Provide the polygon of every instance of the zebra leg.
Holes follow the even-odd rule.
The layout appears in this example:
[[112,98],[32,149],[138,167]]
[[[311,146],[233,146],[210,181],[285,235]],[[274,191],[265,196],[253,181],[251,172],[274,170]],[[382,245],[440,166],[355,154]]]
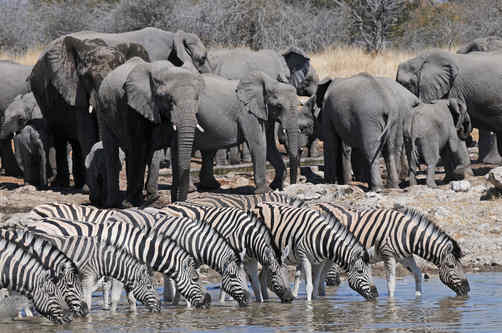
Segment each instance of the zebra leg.
[[130,310],[132,313],[136,313],[137,311],[137,304],[136,299],[133,294],[132,292],[128,292],[127,295],[127,297],[129,305]]
[[384,262],[386,273],[387,285],[388,289],[389,297],[394,297],[396,278],[395,274],[396,268],[396,260],[394,256],[388,256],[384,258]]
[[295,298],[297,298],[302,275],[301,266],[297,264],[295,274],[295,278],[294,285],[292,293]]
[[413,254],[412,256],[400,260],[399,262],[412,272],[414,275],[416,286],[416,296],[421,296],[423,291],[422,290],[422,274],[420,269],[417,265],[415,260],[414,259]]
[[112,284],[110,280],[109,281],[106,277],[101,280],[102,281],[103,299],[103,309],[107,310],[109,309],[110,301],[110,295],[112,287]]
[[267,282],[267,270],[264,270],[262,267],[262,270],[259,275],[261,290],[262,299],[264,300],[268,300],[269,298]]
[[123,283],[115,279],[112,279],[111,284],[111,310],[112,312],[116,312],[117,307],[119,303],[121,294],[123,289]]
[[97,288],[98,284],[97,277],[93,274],[91,275],[86,275],[82,280],[82,297],[84,301],[85,302],[86,302],[88,306],[89,312],[91,311],[92,299],[92,294]]
[[313,291],[313,299],[317,299],[320,295],[320,290],[322,284],[323,286],[323,294],[320,296],[325,296],[324,284],[320,281],[320,277],[324,267],[325,263],[321,263],[317,264],[314,264],[312,268]]
[[164,301],[167,302],[172,302],[174,299],[176,291],[174,284],[174,281],[166,275],[164,275]]
[[251,283],[252,288],[255,295],[256,302],[262,303],[263,301],[262,295],[261,293],[260,282],[258,278],[258,273],[257,262],[256,260],[252,260],[245,263],[245,269],[247,273],[250,277]]
[[305,255],[301,259],[301,263],[302,269],[304,273],[305,278],[306,290],[306,295],[307,301],[311,301],[312,299],[313,292],[312,271],[312,265],[309,260]]

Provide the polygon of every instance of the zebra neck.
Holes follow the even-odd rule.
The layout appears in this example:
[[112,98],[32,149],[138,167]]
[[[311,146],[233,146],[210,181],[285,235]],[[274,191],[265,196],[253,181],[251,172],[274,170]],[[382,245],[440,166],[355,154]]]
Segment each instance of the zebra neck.
[[113,246],[107,246],[98,251],[97,259],[99,260],[99,275],[104,276],[109,276],[123,282],[132,279],[132,271],[136,266],[137,264],[129,254]]
[[363,250],[362,246],[350,232],[341,224],[338,226],[330,226],[323,238],[319,240],[319,244],[315,244],[321,248],[321,254],[324,250],[325,258],[336,263],[345,270],[347,270],[352,258],[356,252]]
[[412,253],[421,257],[426,260],[438,265],[440,264],[442,252],[446,245],[450,244],[450,240],[447,234],[445,233],[432,223],[427,221],[422,221],[417,223],[417,226],[412,231],[410,236],[412,248]]
[[[0,263],[2,264],[1,281],[1,288],[5,288],[17,291],[22,294],[31,299],[33,294],[34,289],[43,283],[40,278],[42,272],[46,271],[42,264],[35,258],[28,253],[29,252],[20,253],[20,255],[15,255],[22,249],[16,248],[14,252],[6,251],[0,257]],[[24,270],[24,274],[19,274],[19,270]]]

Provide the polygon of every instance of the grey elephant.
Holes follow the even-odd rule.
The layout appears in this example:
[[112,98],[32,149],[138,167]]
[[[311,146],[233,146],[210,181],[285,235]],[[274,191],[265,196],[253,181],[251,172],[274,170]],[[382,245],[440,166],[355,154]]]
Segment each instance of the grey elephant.
[[[478,143],[479,151],[478,161],[490,164],[498,164],[502,163],[502,157],[499,152],[497,146],[496,135],[492,132],[481,129],[479,131],[479,139]],[[459,49],[456,53],[461,54],[468,54],[477,55],[481,52],[485,52],[486,55],[490,55],[498,53],[502,50],[502,39],[496,36],[489,36],[475,39]]]
[[4,115],[4,121],[0,131],[0,138],[9,137],[14,133],[18,133],[14,137],[15,157],[17,162],[23,173],[25,184],[31,184],[37,186],[46,187],[51,179],[56,176],[56,169],[52,138],[50,136],[48,132],[47,125],[32,93],[22,95],[18,95],[15,99],[7,108]]
[[411,118],[406,119],[405,132],[406,149],[409,163],[409,169],[410,185],[416,185],[416,171],[420,156],[422,156],[427,166],[427,178],[426,182],[429,187],[437,187],[436,183],[434,179],[435,170],[441,156],[441,158],[447,170],[445,179],[447,180],[454,174],[456,167],[461,169],[461,175],[465,175],[463,170],[470,168],[470,159],[465,144],[462,144],[462,140],[466,140],[469,135],[472,128],[466,105],[461,101],[455,98],[438,100],[428,104],[423,103],[416,107]]
[[115,207],[120,206],[118,175],[119,169],[118,147],[122,148],[126,155],[127,197],[121,206],[140,205],[143,200],[142,192],[146,165],[152,166],[154,152],[169,146],[172,151],[173,186],[171,192],[171,201],[186,200],[188,190],[190,163],[197,120],[196,115],[199,108],[199,95],[205,86],[200,74],[175,66],[167,61],[159,61],[148,63],[139,58],[133,58],[110,73],[103,81],[99,90],[99,106],[97,112],[101,137],[105,154],[107,190],[106,207]]
[[489,52],[502,50],[502,40],[497,36],[489,36],[487,37],[483,37],[475,39],[471,41],[457,50],[457,54],[467,54],[473,52]]
[[[86,157],[85,162],[87,182],[89,186],[89,199],[92,204],[98,206],[102,206],[105,204],[105,200],[107,196],[106,189],[107,182],[106,181],[106,170],[105,155],[102,142],[100,141],[93,145],[90,152]],[[125,154],[119,147],[119,155],[120,167],[125,159]],[[119,170],[120,172],[121,166]]]
[[198,120],[204,131],[196,133],[195,148],[202,152],[203,162],[200,178],[201,186],[207,188],[216,188],[220,186],[214,178],[213,169],[213,160],[217,149],[235,146],[243,142],[247,142],[252,158],[256,188],[255,193],[261,193],[271,191],[265,180],[265,161],[269,160],[276,170],[275,178],[269,187],[276,189],[282,187],[285,168],[282,158],[276,147],[274,131],[276,121],[280,122],[284,127],[288,144],[288,154],[290,162],[290,182],[295,183],[297,178],[298,156],[298,136],[297,107],[299,103],[295,90],[291,85],[278,82],[262,72],[257,71],[251,73],[245,78],[238,81],[230,80],[210,74],[204,74],[205,88],[201,93]]
[[321,107],[320,120],[320,135],[324,142],[325,182],[334,183],[338,180],[345,183],[350,182],[352,178],[350,161],[351,159],[349,147],[356,149],[362,154],[360,169],[369,170],[368,181],[371,190],[380,191],[383,187],[379,166],[379,157],[382,153],[386,163],[390,187],[397,187],[399,183],[399,176],[400,158],[403,146],[403,127],[405,117],[409,115],[413,106],[418,105],[418,99],[389,78],[377,78],[365,73],[361,73],[349,78],[335,79],[328,78],[320,81],[316,94],[316,104]]
[[[8,106],[14,101],[15,97],[21,94],[25,94],[30,91],[30,87],[26,80],[29,76],[33,66],[24,65],[6,60],[0,60],[0,119],[3,119],[3,115]],[[13,176],[21,176],[22,172],[18,166],[13,152],[11,143],[12,135],[6,136],[0,140],[0,156],[2,160],[2,167],[5,171],[6,175]],[[3,126],[0,123],[0,128]]]
[[62,36],[50,43],[37,61],[30,76],[30,82],[33,93],[47,122],[49,130],[54,139],[58,172],[55,185],[69,187],[69,175],[67,159],[67,141],[72,145],[73,164],[75,187],[80,188],[85,185],[85,169],[84,160],[94,143],[98,141],[98,128],[94,110],[97,104],[96,95],[102,80],[109,72],[123,63],[130,57],[138,56],[148,60],[148,55],[146,51],[141,45],[124,41],[115,41],[113,48],[102,39],[97,38],[91,33]]
[[492,131],[497,134],[498,148],[501,152],[502,136],[502,96],[500,92],[502,88],[502,55],[491,53],[476,52],[469,54],[455,54],[444,51],[433,50],[419,55],[399,65],[396,80],[426,103],[434,100],[453,97],[458,99],[465,103],[472,123],[472,127],[482,130]]

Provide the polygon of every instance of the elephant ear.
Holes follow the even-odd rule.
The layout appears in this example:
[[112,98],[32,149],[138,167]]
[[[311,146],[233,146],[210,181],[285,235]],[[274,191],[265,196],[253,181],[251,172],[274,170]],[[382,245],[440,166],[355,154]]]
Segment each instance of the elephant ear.
[[290,47],[289,49],[282,53],[291,74],[290,80],[292,85],[296,88],[300,86],[305,79],[310,68],[310,58],[300,49],[296,47]]
[[79,97],[79,79],[77,70],[78,62],[78,54],[76,50],[85,48],[85,44],[78,39],[71,36],[66,36],[55,42],[46,53],[45,56],[49,71],[48,75],[52,84],[68,104],[73,106],[77,104],[77,100]]
[[318,85],[315,96],[316,96],[316,105],[320,108],[322,108],[322,106],[325,94],[328,88],[334,80],[330,77],[327,77],[320,81]]
[[472,129],[470,117],[467,112],[467,108],[464,102],[455,98],[450,98],[448,101],[448,105],[453,118],[453,121],[457,130],[458,135],[461,140],[466,140]]
[[142,63],[137,65],[132,69],[124,83],[123,88],[127,95],[127,102],[129,106],[135,110],[145,118],[156,124],[160,124],[161,120],[160,113],[154,101],[152,94],[152,88],[151,65],[147,63]]
[[448,95],[455,79],[458,74],[459,69],[451,57],[440,55],[432,56],[424,62],[419,72],[418,79],[418,96],[422,101],[427,102],[437,99],[442,99]]
[[266,106],[264,97],[266,89],[266,85],[273,85],[273,81],[262,72],[254,71],[249,74],[249,76],[244,79],[240,80],[236,88],[236,93],[238,98],[241,102],[246,110],[254,114],[257,118],[265,121],[268,120],[268,111]]
[[126,60],[128,60],[134,57],[138,57],[147,62],[150,62],[150,58],[148,53],[145,48],[141,45],[136,43],[131,43],[125,42],[119,44],[115,46],[124,56]]

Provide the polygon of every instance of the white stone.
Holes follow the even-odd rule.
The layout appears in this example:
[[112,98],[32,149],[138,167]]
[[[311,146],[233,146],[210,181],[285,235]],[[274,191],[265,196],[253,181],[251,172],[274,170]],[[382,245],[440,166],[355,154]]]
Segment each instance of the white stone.
[[491,170],[490,171],[487,176],[487,180],[491,183],[498,189],[502,189],[502,167],[498,167]]
[[460,180],[462,181],[452,181],[450,184],[451,190],[453,190],[455,192],[467,192],[471,189],[471,185],[469,181],[465,180]]

